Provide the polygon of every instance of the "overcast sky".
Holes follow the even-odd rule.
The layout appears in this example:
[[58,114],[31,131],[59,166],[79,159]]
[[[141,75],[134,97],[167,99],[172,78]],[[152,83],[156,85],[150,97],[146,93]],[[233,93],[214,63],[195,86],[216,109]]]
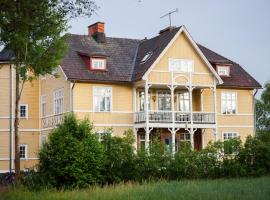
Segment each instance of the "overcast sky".
[[155,36],[162,29],[169,25],[168,18],[159,19],[160,17],[171,10],[178,8],[180,11],[172,16],[172,25],[176,26],[185,25],[195,41],[207,47],[240,64],[254,77],[263,85],[270,77],[270,0],[169,0],[95,0],[100,8],[98,11],[98,16],[94,15],[90,18],[80,18],[70,22],[71,28],[69,32],[79,34],[87,34],[87,26],[97,21],[101,21],[105,22],[105,30],[107,36],[141,39],[145,37],[149,38]]

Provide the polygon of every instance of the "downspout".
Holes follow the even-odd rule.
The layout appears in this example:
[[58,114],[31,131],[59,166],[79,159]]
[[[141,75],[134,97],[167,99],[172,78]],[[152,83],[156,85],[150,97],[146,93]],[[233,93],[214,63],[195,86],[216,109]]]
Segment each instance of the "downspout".
[[255,97],[258,91],[258,89],[255,89],[255,91],[253,95],[253,109],[254,115],[253,113],[254,119],[254,137],[256,133],[256,104]]
[[70,82],[70,112],[73,112],[74,111],[73,104],[73,90],[75,86],[75,81],[72,82],[74,83]]
[[12,65],[10,62],[10,110],[9,108],[10,112],[9,129],[10,134],[9,143],[9,171],[11,174],[12,170],[13,156],[13,140],[12,142],[13,138],[13,72]]

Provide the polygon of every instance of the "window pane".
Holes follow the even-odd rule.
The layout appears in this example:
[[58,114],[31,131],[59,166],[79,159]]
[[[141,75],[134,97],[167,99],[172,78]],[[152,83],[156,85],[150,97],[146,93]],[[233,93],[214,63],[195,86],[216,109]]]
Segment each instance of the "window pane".
[[96,112],[109,111],[111,110],[111,88],[105,88],[99,87],[101,88],[94,88],[94,109]]

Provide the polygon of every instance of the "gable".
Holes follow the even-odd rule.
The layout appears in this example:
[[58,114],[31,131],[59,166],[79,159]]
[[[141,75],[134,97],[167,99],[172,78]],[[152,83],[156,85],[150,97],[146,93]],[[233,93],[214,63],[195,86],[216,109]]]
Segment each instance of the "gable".
[[[164,51],[150,69],[146,72],[144,76],[148,78],[150,83],[158,83],[165,84],[171,82],[171,73],[169,69],[169,59],[180,59],[189,60],[194,63],[194,70],[192,74],[192,81],[194,85],[207,85],[212,86],[217,79],[220,83],[222,81],[210,64],[201,52],[197,45],[194,43],[184,28],[182,32],[181,29],[179,32]],[[174,81],[178,84],[182,85],[186,85],[188,81],[188,73],[178,72],[174,72]]]

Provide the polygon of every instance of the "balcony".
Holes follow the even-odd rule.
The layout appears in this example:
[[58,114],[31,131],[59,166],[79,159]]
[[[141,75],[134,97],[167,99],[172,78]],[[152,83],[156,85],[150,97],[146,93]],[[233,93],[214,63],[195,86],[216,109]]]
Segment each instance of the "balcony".
[[62,113],[60,114],[47,116],[42,118],[41,121],[41,127],[44,129],[49,128],[53,128],[60,124],[64,121],[64,116],[65,118],[66,113]]
[[[175,123],[190,123],[191,121],[191,114],[188,112],[181,112],[163,111],[149,111],[148,113],[148,117],[149,123],[172,123],[173,121],[173,116],[174,114]],[[214,113],[204,112],[194,112],[193,111],[192,116],[193,123],[204,124],[210,124],[215,123],[215,115]],[[134,117],[135,121],[136,124],[141,123],[145,123],[146,121],[146,112],[144,111],[140,111],[142,112],[138,112],[134,113]]]

